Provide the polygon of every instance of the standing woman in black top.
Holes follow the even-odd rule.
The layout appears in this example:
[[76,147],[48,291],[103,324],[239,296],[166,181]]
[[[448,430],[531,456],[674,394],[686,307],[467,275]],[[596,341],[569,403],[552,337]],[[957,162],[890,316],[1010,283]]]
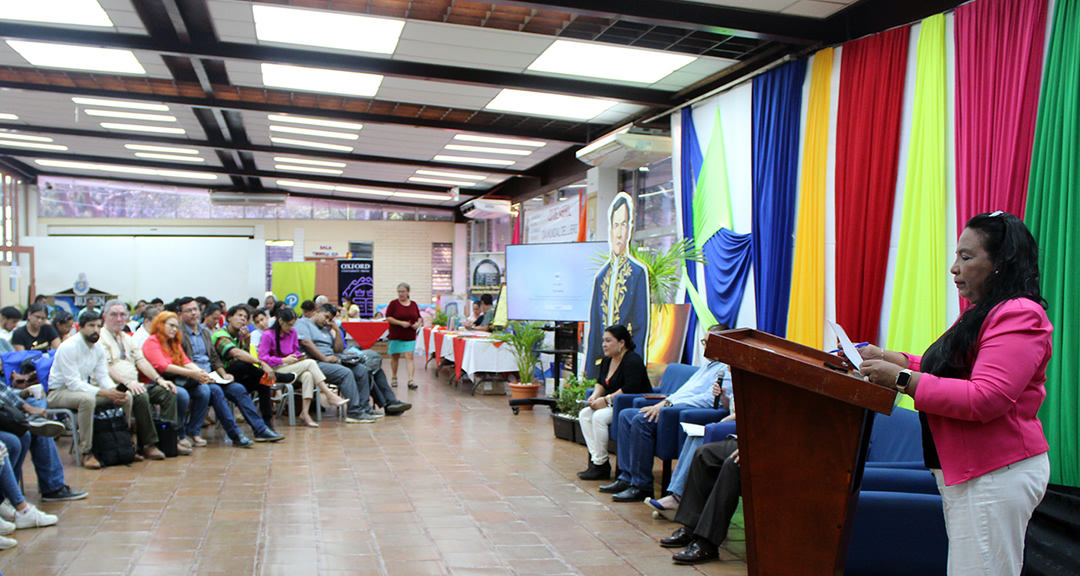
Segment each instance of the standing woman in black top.
[[42,303],[35,303],[28,308],[26,317],[27,323],[13,332],[11,340],[12,344],[16,351],[29,350],[36,350],[45,351],[58,348],[61,342],[60,336],[52,325],[48,323],[47,306]]
[[614,325],[607,328],[603,334],[602,347],[604,355],[598,373],[598,383],[579,414],[579,421],[591,457],[588,469],[577,474],[584,480],[607,480],[610,476],[611,471],[607,449],[609,434],[608,428],[612,421],[614,397],[622,393],[638,394],[652,392],[651,386],[642,357],[634,351],[636,346],[628,329],[622,325]]

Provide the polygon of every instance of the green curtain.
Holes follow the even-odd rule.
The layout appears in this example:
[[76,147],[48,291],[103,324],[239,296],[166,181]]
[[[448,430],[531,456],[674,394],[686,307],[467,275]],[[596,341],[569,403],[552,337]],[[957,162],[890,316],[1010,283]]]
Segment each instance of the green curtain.
[[1055,8],[1040,100],[1026,213],[1026,220],[1039,244],[1043,294],[1049,304],[1048,315],[1054,327],[1054,353],[1048,369],[1047,397],[1039,414],[1050,446],[1051,483],[1080,487],[1080,404],[1078,400],[1080,369],[1080,298],[1080,227],[1075,223],[1080,211],[1080,0],[1058,0]]
[[722,228],[733,229],[730,192],[720,111],[716,109],[707,147],[704,153],[703,165],[699,175],[693,201],[694,236],[695,246],[699,251],[703,249],[706,242],[710,239]]
[[[914,100],[896,268],[887,340],[889,349],[921,354],[948,328],[946,302],[948,276],[943,273],[947,270],[946,213],[946,168],[947,100],[945,30],[945,16],[940,14],[923,20],[919,30]],[[913,409],[913,403],[909,396],[903,396],[902,405]]]

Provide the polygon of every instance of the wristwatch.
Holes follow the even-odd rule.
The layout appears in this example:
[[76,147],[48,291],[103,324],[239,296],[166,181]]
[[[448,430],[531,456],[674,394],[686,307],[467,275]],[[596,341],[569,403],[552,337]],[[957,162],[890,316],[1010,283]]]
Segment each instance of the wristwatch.
[[674,405],[670,402],[671,401],[666,399],[664,400],[663,401],[663,406],[666,407],[670,407]]
[[913,371],[909,369],[903,369],[898,374],[895,382],[895,386],[898,391],[902,393],[906,393],[906,389],[910,382],[913,374]]

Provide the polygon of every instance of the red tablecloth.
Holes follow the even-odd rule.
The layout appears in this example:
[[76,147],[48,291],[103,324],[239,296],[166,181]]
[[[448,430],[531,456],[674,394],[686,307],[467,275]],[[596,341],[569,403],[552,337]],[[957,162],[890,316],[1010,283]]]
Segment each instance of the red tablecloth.
[[346,321],[342,323],[342,327],[356,342],[358,347],[362,349],[370,349],[378,339],[388,332],[389,324],[387,321]]

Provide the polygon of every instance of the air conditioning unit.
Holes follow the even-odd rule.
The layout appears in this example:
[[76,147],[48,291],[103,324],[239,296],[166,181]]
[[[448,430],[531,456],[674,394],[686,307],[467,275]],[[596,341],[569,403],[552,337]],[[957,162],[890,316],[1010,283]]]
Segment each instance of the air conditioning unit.
[[477,198],[464,203],[461,207],[462,214],[467,218],[474,219],[491,219],[498,218],[509,215],[511,210],[511,203],[509,200],[497,199]]
[[636,169],[663,160],[671,155],[672,147],[670,135],[660,134],[657,131],[628,126],[609,134],[585,146],[575,154],[581,162],[598,167],[611,167],[627,169]]
[[288,195],[284,193],[268,193],[234,192],[222,191],[220,192],[211,192],[210,197],[212,205],[225,206],[273,206],[284,205]]

